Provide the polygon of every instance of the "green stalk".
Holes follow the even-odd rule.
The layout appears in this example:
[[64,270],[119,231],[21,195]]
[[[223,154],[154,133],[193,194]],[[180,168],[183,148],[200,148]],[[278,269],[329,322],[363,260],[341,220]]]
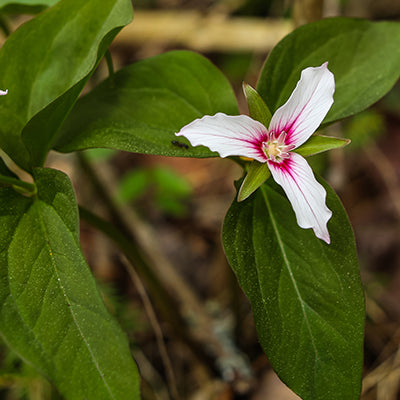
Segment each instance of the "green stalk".
[[112,85],[114,85],[114,68],[112,59],[111,54],[109,50],[107,50],[105,54],[105,57],[109,73],[109,78]]
[[2,14],[0,17],[0,28],[4,33],[7,38],[11,33],[11,31],[9,27],[8,22],[4,16]]
[[11,186],[16,190],[21,193],[30,195],[31,196],[35,194],[36,192],[36,186],[32,183],[26,182],[12,177],[1,175],[0,176],[0,185],[2,184],[7,186]]

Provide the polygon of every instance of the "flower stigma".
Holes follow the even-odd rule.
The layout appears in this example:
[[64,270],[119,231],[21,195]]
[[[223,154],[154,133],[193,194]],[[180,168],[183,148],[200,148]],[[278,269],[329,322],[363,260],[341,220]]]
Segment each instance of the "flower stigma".
[[292,145],[287,145],[285,142],[287,134],[285,131],[282,131],[277,138],[274,132],[270,132],[268,135],[268,140],[262,143],[262,149],[266,157],[270,160],[274,162],[280,163],[285,159],[289,158],[290,156],[289,152],[295,148],[295,146],[291,144]]

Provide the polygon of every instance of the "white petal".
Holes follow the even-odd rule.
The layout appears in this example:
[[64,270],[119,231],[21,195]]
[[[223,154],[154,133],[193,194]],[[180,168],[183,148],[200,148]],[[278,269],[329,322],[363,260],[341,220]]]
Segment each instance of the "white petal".
[[324,119],[330,108],[333,103],[333,96],[335,89],[334,75],[327,69],[327,62],[319,67],[310,67],[303,70],[301,74],[301,78],[298,82],[296,87],[287,102],[276,111],[272,117],[271,122],[269,127],[269,131],[273,131],[277,134],[283,131],[287,132],[287,136],[286,143],[295,145],[297,147],[304,143],[315,131]]
[[330,238],[327,227],[327,223],[333,213],[326,207],[326,192],[322,185],[317,182],[311,168],[303,157],[295,153],[290,153],[290,158],[279,164],[268,161],[268,164],[274,179],[284,190],[296,214],[298,225],[303,228],[312,228],[316,236],[329,244]]
[[213,116],[205,116],[201,119],[197,119],[191,123],[183,127],[180,132],[175,134],[177,136],[183,136],[187,138],[193,146],[202,145],[207,147],[211,150],[219,153],[221,157],[234,156],[242,156],[254,159],[264,163],[267,159],[262,150],[262,141],[266,140],[267,136],[267,129],[260,122],[256,121],[245,115],[233,116],[229,116],[222,113],[218,113]]
[[4,90],[0,90],[0,95],[6,95],[8,92],[8,90],[2,91]]

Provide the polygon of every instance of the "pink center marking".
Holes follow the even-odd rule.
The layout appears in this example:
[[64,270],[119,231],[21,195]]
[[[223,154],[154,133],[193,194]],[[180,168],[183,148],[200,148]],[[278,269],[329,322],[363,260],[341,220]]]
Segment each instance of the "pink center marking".
[[272,161],[276,163],[280,163],[286,159],[290,158],[290,151],[294,149],[296,145],[290,144],[286,144],[287,133],[285,131],[281,131],[278,137],[274,132],[268,132],[268,137],[266,141],[262,142],[262,150],[268,160]]

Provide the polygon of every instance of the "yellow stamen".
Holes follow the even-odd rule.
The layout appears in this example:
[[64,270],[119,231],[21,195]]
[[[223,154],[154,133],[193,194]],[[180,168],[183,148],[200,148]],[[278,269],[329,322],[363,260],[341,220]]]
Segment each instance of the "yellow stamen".
[[267,152],[269,157],[271,158],[279,156],[281,153],[281,151],[277,142],[275,141],[273,142],[268,142]]

